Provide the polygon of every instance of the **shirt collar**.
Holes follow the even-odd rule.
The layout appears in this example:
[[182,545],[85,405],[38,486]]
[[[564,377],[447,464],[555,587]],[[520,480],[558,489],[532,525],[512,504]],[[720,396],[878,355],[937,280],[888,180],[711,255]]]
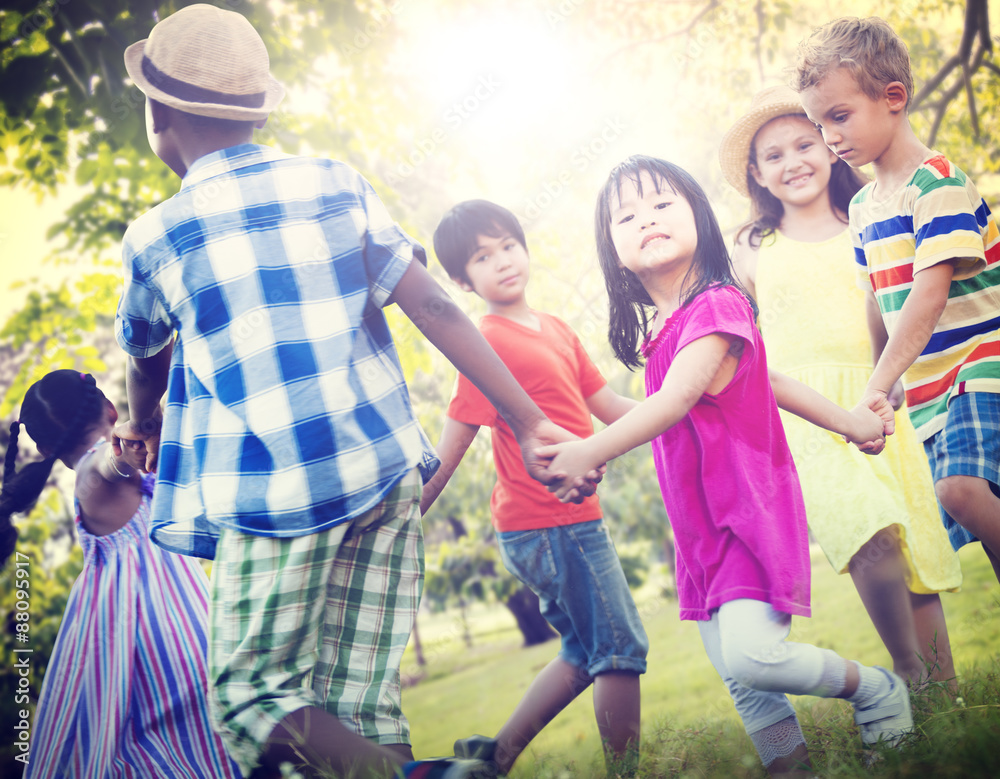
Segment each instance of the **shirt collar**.
[[271,162],[289,156],[269,146],[248,143],[230,147],[207,154],[197,159],[189,168],[181,183],[181,190],[211,178],[229,173],[235,170],[257,164]]

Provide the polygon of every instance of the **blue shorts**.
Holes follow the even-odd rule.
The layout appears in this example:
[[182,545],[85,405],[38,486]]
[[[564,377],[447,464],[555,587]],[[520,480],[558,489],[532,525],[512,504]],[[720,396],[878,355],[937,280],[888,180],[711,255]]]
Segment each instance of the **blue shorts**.
[[507,569],[538,595],[542,614],[562,638],[560,657],[566,662],[585,671],[591,677],[611,671],[645,672],[648,640],[611,538],[603,518],[582,523],[535,530],[502,532],[497,533],[501,555]]
[[[935,483],[948,476],[961,475],[979,477],[988,481],[993,492],[1000,497],[1000,394],[984,392],[971,392],[954,397],[949,403],[945,427],[923,443]],[[939,504],[940,513],[954,550],[978,539],[954,520]]]

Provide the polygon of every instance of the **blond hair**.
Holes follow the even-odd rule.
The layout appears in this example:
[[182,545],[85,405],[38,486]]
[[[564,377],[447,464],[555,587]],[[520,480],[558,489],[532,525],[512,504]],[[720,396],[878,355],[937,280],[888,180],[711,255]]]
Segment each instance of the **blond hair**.
[[876,17],[859,18],[845,17],[830,22],[814,30],[812,34],[799,45],[791,86],[799,93],[816,85],[833,70],[839,67],[846,68],[853,76],[860,90],[871,99],[876,100],[881,96],[885,86],[893,82],[901,82],[907,90],[907,109],[913,94],[913,82],[907,45],[883,19]]

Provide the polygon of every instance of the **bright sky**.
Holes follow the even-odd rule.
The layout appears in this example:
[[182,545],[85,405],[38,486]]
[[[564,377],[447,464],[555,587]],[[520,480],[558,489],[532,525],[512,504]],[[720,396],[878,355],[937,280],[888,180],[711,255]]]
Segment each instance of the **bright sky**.
[[[621,82],[608,77],[596,54],[567,21],[575,13],[587,13],[590,5],[582,0],[499,4],[496,11],[465,12],[460,4],[449,3],[447,16],[435,2],[386,2],[392,10],[367,31],[375,36],[386,34],[387,25],[399,25],[409,41],[387,65],[423,86],[426,102],[419,115],[400,123],[412,132],[409,150],[390,167],[403,179],[418,165],[434,165],[434,149],[448,147],[447,159],[475,160],[477,174],[459,164],[442,172],[449,198],[489,197],[512,208],[531,228],[536,219],[543,224],[571,206],[581,211],[582,194],[596,192],[610,167],[632,152],[652,153],[704,168],[693,168],[712,196],[714,186],[724,212],[726,198],[732,195],[722,186],[718,166],[685,158],[717,130],[706,126],[697,106],[680,109],[670,103],[679,88],[675,75],[662,68],[653,73],[627,72]],[[75,271],[74,265],[41,264],[51,248],[44,238],[45,230],[80,193],[69,185],[40,205],[22,190],[0,190],[0,323],[23,298],[23,291],[9,291],[9,281],[41,275],[53,281]],[[847,13],[876,14],[884,2],[811,0],[817,22]],[[725,2],[714,20],[706,20],[698,38],[699,56],[714,62],[726,56],[712,30],[729,6]],[[775,63],[767,74],[777,76],[780,63]],[[956,10],[948,16],[960,24],[961,14]],[[665,45],[688,45],[680,37]],[[899,5],[918,7],[916,0]]]

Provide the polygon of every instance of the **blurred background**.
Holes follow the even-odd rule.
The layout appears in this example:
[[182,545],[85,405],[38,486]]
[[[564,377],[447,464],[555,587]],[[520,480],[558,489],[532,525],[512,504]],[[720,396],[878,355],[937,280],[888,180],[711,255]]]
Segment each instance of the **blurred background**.
[[[796,45],[815,26],[842,15],[884,16],[908,42],[917,86],[911,119],[919,137],[971,174],[990,204],[1000,203],[1000,69],[993,27],[1000,0],[856,1],[716,0],[408,0],[388,1],[227,0],[215,4],[245,15],[265,38],[275,76],[287,86],[287,97],[257,138],[287,152],[331,156],[349,163],[369,179],[399,223],[427,247],[439,217],[460,199],[484,197],[512,209],[523,222],[533,263],[530,304],[559,315],[573,327],[616,390],[639,397],[642,379],[615,364],[606,341],[606,298],[595,256],[592,213],[597,192],[612,166],[634,152],[664,157],[685,166],[705,187],[728,236],[747,218],[747,203],[724,182],[717,160],[718,142],[758,89],[786,80]],[[0,11],[0,327],[0,447],[27,386],[49,370],[68,366],[94,373],[122,409],[122,360],[111,326],[120,288],[119,241],[130,220],[175,192],[180,182],[148,149],[143,119],[144,99],[125,74],[121,53],[160,20],[188,3],[139,0],[5,0]],[[502,569],[490,538],[488,500],[493,478],[487,435],[482,435],[434,509],[441,522],[428,522],[428,607],[494,597],[528,620],[532,606]],[[71,506],[65,491],[49,490],[30,518],[20,520],[20,550],[32,555],[36,693],[79,559],[72,537]],[[669,588],[670,534],[647,453],[637,452],[613,464],[602,492],[605,510],[635,585],[664,564]],[[416,407],[431,438],[435,441],[455,373],[402,316],[390,313]],[[432,271],[475,320],[484,309],[450,282],[430,252]],[[0,668],[0,699],[6,708],[14,674]],[[14,715],[0,707],[0,729]],[[11,587],[0,592],[5,615]]]

